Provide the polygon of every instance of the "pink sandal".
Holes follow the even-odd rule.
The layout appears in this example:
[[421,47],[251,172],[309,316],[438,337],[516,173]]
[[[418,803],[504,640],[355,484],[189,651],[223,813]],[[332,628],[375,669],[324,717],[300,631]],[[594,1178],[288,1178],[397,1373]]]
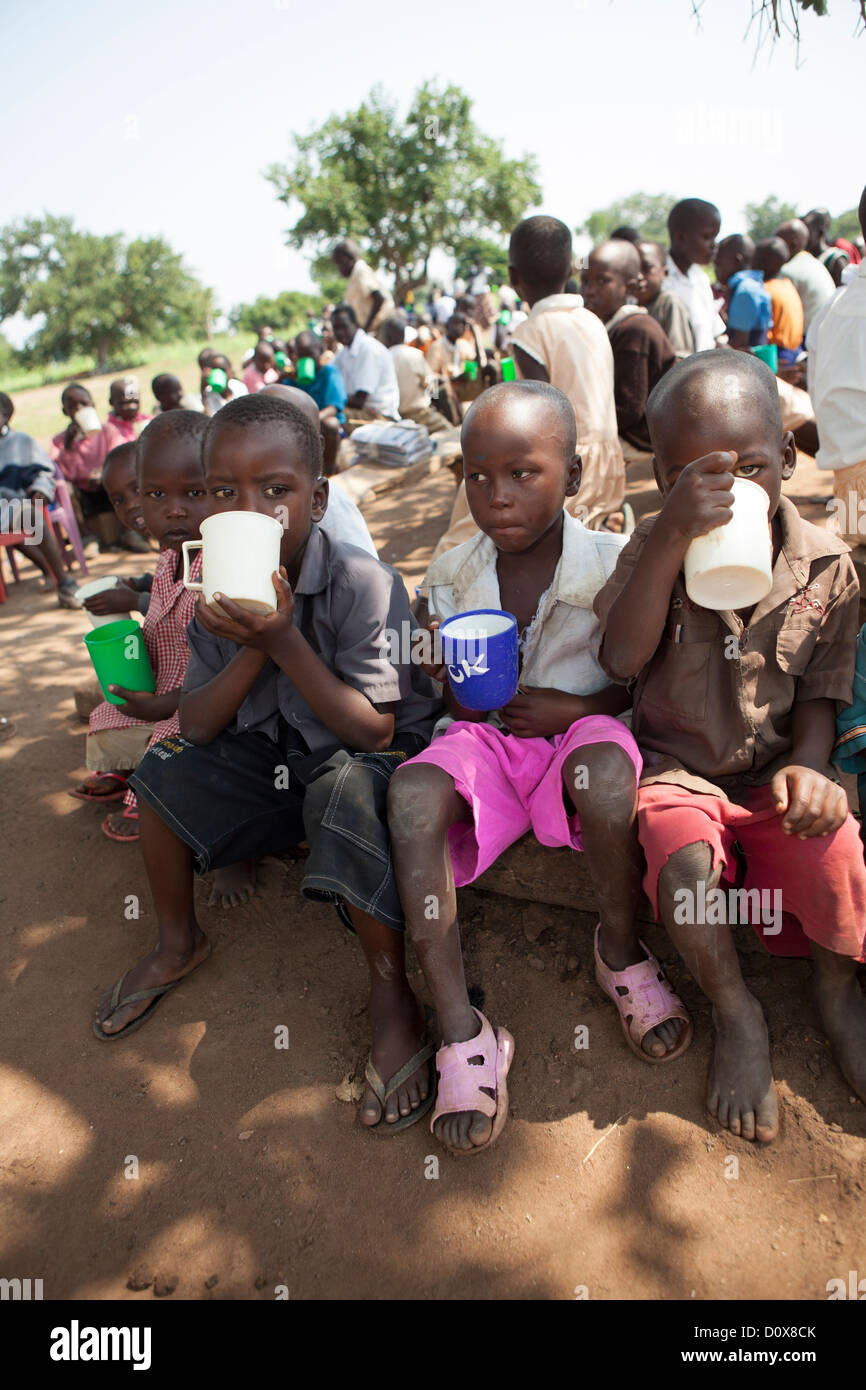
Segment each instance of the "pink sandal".
[[[111,816],[106,816],[101,825],[102,832],[109,838],[119,843],[132,843],[139,840],[139,833],[138,829],[139,815],[137,807],[126,806],[120,816],[121,821],[125,823],[120,832],[111,826]],[[126,829],[126,833],[122,833],[122,829]]]
[[[514,1039],[505,1028],[494,1029],[480,1010],[472,1008],[481,1025],[481,1032],[470,1040],[441,1046],[436,1055],[436,1066],[439,1078],[436,1105],[430,1124],[431,1134],[438,1119],[447,1114],[478,1111],[493,1119],[491,1134],[485,1143],[467,1150],[449,1149],[450,1153],[461,1156],[481,1152],[492,1144],[502,1131],[508,1114],[508,1094],[506,1080],[514,1055]],[[483,1065],[469,1065],[471,1058],[483,1056]],[[495,1092],[493,1097],[487,1095],[481,1088],[487,1086]]]
[[[693,1023],[685,1007],[668,982],[658,961],[649,950],[643,940],[638,941],[647,958],[645,961],[621,971],[612,971],[601,958],[598,947],[600,924],[596,927],[594,942],[595,976],[600,987],[616,1006],[625,1039],[631,1050],[644,1061],[653,1064],[667,1063],[677,1059],[689,1048],[694,1035]],[[641,1043],[648,1032],[662,1023],[679,1018],[685,1025],[680,1040],[674,1048],[661,1057],[655,1057],[643,1050]],[[625,988],[626,993],[619,993],[616,987]]]

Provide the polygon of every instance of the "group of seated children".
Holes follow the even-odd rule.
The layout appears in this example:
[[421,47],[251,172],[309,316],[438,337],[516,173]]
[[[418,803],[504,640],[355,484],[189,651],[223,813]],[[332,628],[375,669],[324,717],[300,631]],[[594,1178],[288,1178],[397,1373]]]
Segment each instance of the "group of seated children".
[[[816,998],[825,1030],[850,1087],[866,1100],[866,1008],[855,974],[864,953],[866,871],[856,825],[829,767],[837,708],[851,702],[859,587],[844,543],[803,521],[779,490],[796,462],[769,367],[745,353],[726,349],[676,362],[651,392],[645,413],[662,507],[630,537],[587,529],[566,510],[582,479],[573,408],[554,382],[524,381],[493,386],[467,411],[462,434],[466,495],[476,534],[430,563],[416,615],[397,572],[323,528],[330,500],[317,421],[278,385],[227,403],[210,418],[175,410],[151,422],[134,450],[143,519],[163,546],[145,619],[145,637],[157,671],[157,691],[93,721],[84,794],[136,797],[141,850],[156,911],[158,942],[100,996],[93,1031],[113,1041],[146,1023],[165,995],[206,960],[211,947],[195,915],[194,874],[234,874],[240,897],[256,860],[306,841],[303,897],[330,903],[359,940],[369,969],[370,1054],[359,1118],[374,1134],[393,1135],[427,1115],[436,1138],[453,1154],[479,1153],[498,1136],[507,1118],[512,1035],[471,1005],[464,980],[455,888],[473,881],[528,830],[543,844],[585,852],[599,908],[593,946],[597,982],[617,1010],[626,1044],[647,1063],[672,1064],[691,1044],[694,1024],[636,928],[641,885],[712,1008],[715,1038],[707,1107],[732,1134],[767,1141],[777,1133],[778,1114],[763,1010],[743,981],[727,914],[706,910],[717,886],[781,890],[783,908],[771,929],[759,911],[753,925],[772,952],[813,956]],[[278,517],[283,527],[273,613],[252,613],[220,593],[192,609],[180,583],[177,550],[207,515],[237,510]],[[716,613],[687,598],[681,565],[690,540],[731,519],[733,478],[750,478],[767,492],[773,547],[773,589],[752,611]],[[503,709],[480,714],[460,707],[443,672],[434,631],[450,614],[480,608],[507,609],[518,621],[521,669],[519,691]],[[404,930],[417,949],[434,1009],[423,1009],[405,975]],[[389,648],[384,633],[413,633],[419,624],[431,631],[425,667],[410,659],[419,644]],[[119,502],[128,490],[133,454],[110,460],[106,487]],[[634,268],[602,258],[618,278]]]

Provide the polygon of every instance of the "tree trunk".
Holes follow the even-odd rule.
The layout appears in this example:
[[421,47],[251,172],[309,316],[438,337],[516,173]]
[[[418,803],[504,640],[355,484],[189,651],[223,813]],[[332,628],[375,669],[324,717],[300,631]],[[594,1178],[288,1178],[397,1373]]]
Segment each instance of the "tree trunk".
[[101,341],[97,346],[97,372],[102,374],[105,370],[108,352],[108,346],[105,341]]

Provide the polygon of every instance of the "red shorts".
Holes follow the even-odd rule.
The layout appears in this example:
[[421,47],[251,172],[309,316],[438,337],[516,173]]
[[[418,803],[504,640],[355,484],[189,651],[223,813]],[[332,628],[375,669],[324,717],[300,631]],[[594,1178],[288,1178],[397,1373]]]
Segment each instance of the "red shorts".
[[[787,956],[809,956],[809,939],[839,955],[862,962],[866,957],[866,871],[858,824],[849,813],[846,822],[832,835],[802,840],[782,832],[782,815],[775,811],[769,785],[752,789],[747,807],[713,795],[697,793],[677,784],[654,783],[638,790],[638,833],[648,866],[643,887],[658,917],[658,877],[669,857],[680,848],[703,841],[711,847],[714,868],[722,867],[721,889],[727,894],[736,889],[759,890],[747,900],[741,892],[738,902],[749,909],[744,913],[771,954]],[[721,920],[737,920],[733,912]]]

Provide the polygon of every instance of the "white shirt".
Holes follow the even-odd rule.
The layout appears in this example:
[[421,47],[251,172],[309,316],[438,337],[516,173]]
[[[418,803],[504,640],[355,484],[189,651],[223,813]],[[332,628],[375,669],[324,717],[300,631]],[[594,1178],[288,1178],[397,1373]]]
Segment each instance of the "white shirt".
[[394,365],[388,349],[377,339],[358,329],[350,346],[341,346],[335,357],[335,364],[341,372],[348,397],[352,396],[358,391],[367,392],[365,406],[379,411],[385,418],[399,419],[399,389]]
[[329,479],[329,497],[327,510],[319,526],[332,540],[351,544],[361,548],[378,560],[378,554],[365,520],[358,506],[347,493],[336,475]]
[[[530,686],[549,687],[584,696],[596,694],[611,683],[599,664],[600,624],[592,608],[595,597],[612,573],[628,537],[614,533],[587,530],[578,519],[564,513],[562,553],[549,588],[542,596],[535,617],[523,636],[521,683]],[[430,614],[444,621],[456,613],[487,608],[502,609],[496,566],[498,553],[494,541],[481,532],[432,562],[420,590],[426,592]]]
[[399,409],[404,415],[411,411],[424,409],[430,407],[430,387],[434,378],[423,353],[416,348],[404,344],[393,346],[389,350],[395,368],[399,390]]
[[435,323],[443,326],[454,313],[456,306],[456,302],[454,298],[443,294],[436,300],[432,302],[431,309],[431,315]]
[[837,291],[818,321],[811,328],[809,340],[809,376],[810,390],[820,441],[816,462],[821,469],[843,469],[866,461],[866,262],[861,262],[852,281]]
[[792,257],[779,272],[780,276],[791,280],[797,289],[803,303],[805,331],[808,331],[813,317],[834,294],[837,288],[831,276],[824,265],[814,256],[804,250]]
[[709,278],[698,264],[691,264],[687,273],[682,272],[668,253],[667,260],[667,276],[663,287],[676,293],[686,306],[693,328],[695,340],[695,352],[715,348],[716,340],[726,334],[725,325],[716,309]]

